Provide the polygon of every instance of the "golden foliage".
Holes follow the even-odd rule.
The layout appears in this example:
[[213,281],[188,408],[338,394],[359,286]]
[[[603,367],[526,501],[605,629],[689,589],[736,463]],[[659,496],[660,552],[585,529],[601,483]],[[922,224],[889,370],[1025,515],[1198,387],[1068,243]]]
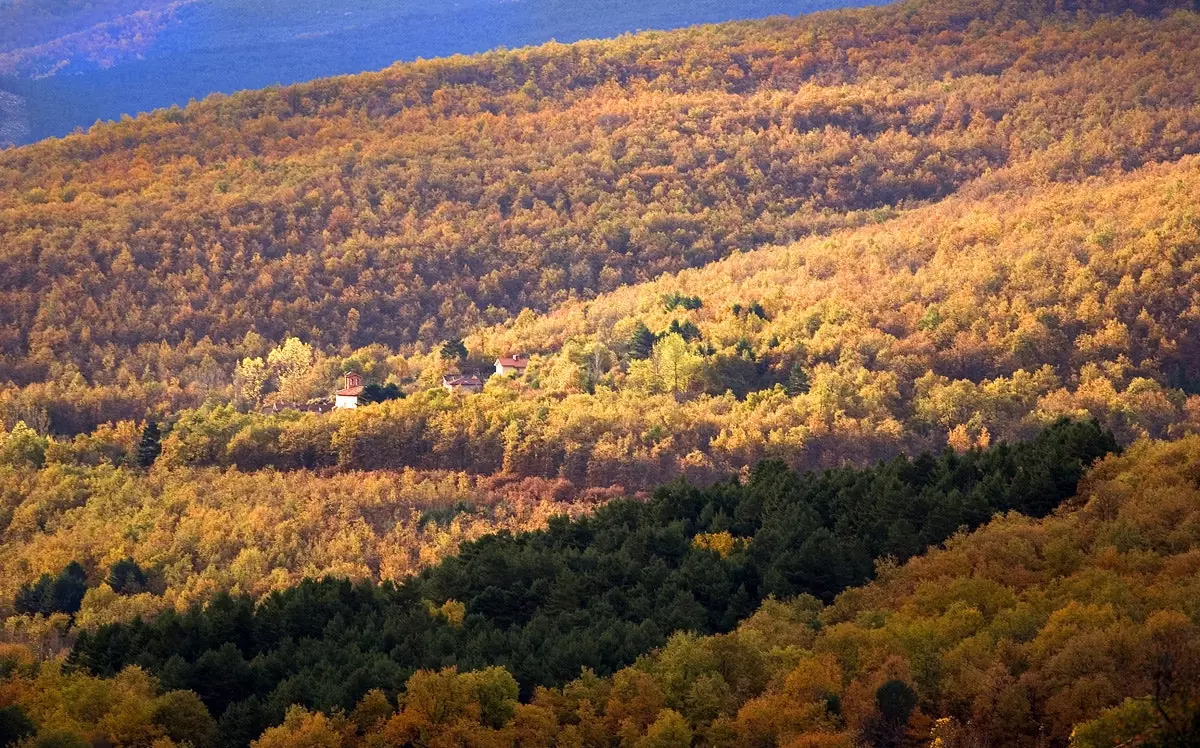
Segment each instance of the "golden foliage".
[[[147,569],[155,569],[148,592],[123,597],[102,583],[88,591],[74,625],[87,628],[205,601],[221,590],[258,597],[298,583],[304,577],[336,576],[377,580],[402,578],[455,552],[461,543],[504,528],[514,532],[543,527],[550,515],[582,513],[587,503],[563,501],[560,484],[530,481],[505,486],[459,474],[355,473],[324,477],[309,473],[240,472],[211,469],[155,470],[147,474],[128,468],[51,466],[41,470],[0,468],[0,503],[7,522],[0,547],[0,596],[6,609],[20,584],[77,559],[95,580],[102,580],[113,562],[130,557]],[[443,615],[461,620],[463,611],[451,601],[442,607]],[[31,631],[26,640],[41,641],[45,636]]]
[[[397,65],[387,71],[210,99],[0,154],[0,261],[7,271],[0,292],[0,381],[13,381],[0,398],[6,427],[40,409],[56,431],[73,433],[234,395],[231,373],[296,333],[323,353],[344,355],[363,345],[424,346],[517,316],[524,308],[541,310],[798,237],[878,222],[961,190],[978,197],[1026,184],[1069,183],[1200,152],[1195,116],[1200,32],[1188,2],[1144,3],[1140,15],[1099,16],[1124,4],[1079,2],[1069,14],[1042,3],[941,1],[716,26]],[[1153,343],[1168,310],[1147,305],[1148,320],[1136,321],[1140,285],[1163,286],[1174,270],[1160,261],[1135,269],[1087,266],[1093,281],[1122,289],[1111,300],[1081,281],[1065,288],[1045,283],[1062,268],[1032,254],[1011,275],[1065,292],[1062,314],[1118,307],[1122,317],[1077,333],[1038,310],[1060,306],[1047,299],[1012,311],[994,262],[939,278],[957,290],[883,287],[864,295],[892,301],[881,332],[861,338],[856,354],[870,363],[881,343],[940,305],[943,315],[995,309],[1000,328],[975,319],[928,325],[908,346],[953,348],[949,376],[981,381],[992,362],[984,343],[1007,337],[1002,369],[1033,371],[1051,354],[1110,359],[1129,344],[1134,368],[1157,356],[1166,376],[1191,341],[1164,335],[1181,353]],[[953,247],[997,240],[1011,197],[984,206],[956,233],[929,242],[932,226],[897,225],[887,252],[857,258],[844,238],[816,244],[785,271],[804,280],[800,301],[835,284],[847,292],[830,298],[822,322],[838,326],[851,279],[889,268],[901,286],[922,266],[950,261]],[[1132,240],[1119,225],[1086,221],[1046,248],[1065,256]],[[520,341],[548,351],[563,343],[541,333]],[[753,296],[771,308],[776,288],[752,282]],[[733,297],[733,288],[695,285],[689,291]],[[816,329],[809,356],[824,356],[824,335]]]

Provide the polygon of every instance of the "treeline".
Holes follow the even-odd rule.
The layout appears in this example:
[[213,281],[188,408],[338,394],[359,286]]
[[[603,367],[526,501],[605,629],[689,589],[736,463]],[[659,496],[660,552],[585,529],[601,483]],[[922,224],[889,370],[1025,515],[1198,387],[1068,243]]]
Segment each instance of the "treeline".
[[[455,665],[465,670],[500,665],[513,674],[486,673],[477,688],[490,699],[533,695],[536,687],[563,685],[586,667],[603,674],[628,665],[676,631],[728,632],[769,596],[814,595],[828,601],[844,589],[870,578],[877,558],[904,559],[951,536],[959,528],[980,525],[998,511],[1043,515],[1072,494],[1086,466],[1117,446],[1096,424],[1061,422],[1030,442],[937,457],[899,458],[872,468],[797,474],[776,463],[760,464],[744,482],[727,481],[703,490],[681,483],[661,488],[649,502],[617,500],[580,519],[553,519],[545,530],[517,535],[502,532],[465,545],[459,553],[407,582],[377,585],[336,580],[310,581],[254,604],[251,599],[221,595],[206,607],[82,632],[68,661],[95,674],[111,676],[134,664],[150,671],[169,689],[194,690],[216,718],[225,744],[243,744],[282,718],[292,703],[319,709],[352,708],[373,688],[392,696],[413,671]],[[498,728],[512,714],[510,705],[484,718]]]
[[146,470],[108,465],[81,466],[52,463],[42,469],[0,467],[0,609],[6,640],[27,642],[48,655],[75,631],[206,602],[221,591],[257,600],[309,577],[335,576],[357,580],[403,579],[457,552],[460,544],[500,530],[519,532],[543,528],[551,516],[577,516],[614,497],[613,490],[584,491],[562,480],[479,478],[460,473],[409,471],[333,475],[263,471],[250,474],[212,469]]
[[744,23],[403,65],[378,73],[224,97],[0,154],[0,309],[0,379],[15,383],[5,396],[8,427],[20,409],[48,410],[49,429],[67,433],[226,395],[234,365],[296,335],[338,356],[370,343],[429,346],[530,309],[539,310],[763,246],[878,220],[950,194],[986,174],[1024,166],[1041,181],[1070,181],[1200,152],[1200,129],[1194,124],[1198,37],[1190,3],[1144,3],[1138,15],[1102,16],[1122,4],[960,3],[903,4],[799,19]]
[[808,596],[766,602],[729,634],[706,637],[677,633],[666,646],[606,679],[588,673],[558,689],[539,689],[529,703],[518,703],[516,684],[495,671],[419,671],[394,705],[382,692],[369,692],[352,711],[320,713],[296,706],[256,744],[270,748],[317,736],[346,746],[444,742],[513,746],[576,744],[591,748],[707,745],[722,748],[753,746],[930,746],[960,748],[985,745],[1105,748],[1120,744],[1180,748],[1200,743],[1200,578],[1194,572],[1200,541],[1200,492],[1193,477],[1200,464],[1200,438],[1171,443],[1144,443],[1093,468],[1068,510],[1040,520],[1010,514],[901,566],[884,565],[877,581],[845,592],[828,607]]

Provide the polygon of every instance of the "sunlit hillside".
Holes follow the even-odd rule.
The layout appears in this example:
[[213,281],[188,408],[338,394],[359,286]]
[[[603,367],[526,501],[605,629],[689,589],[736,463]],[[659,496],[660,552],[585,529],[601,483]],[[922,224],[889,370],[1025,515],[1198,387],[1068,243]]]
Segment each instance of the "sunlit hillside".
[[420,61],[370,73],[221,96],[0,154],[0,745],[229,748],[421,746],[1031,748],[1191,747],[1200,743],[1200,588],[1196,480],[1200,457],[1200,9],[1192,2],[907,0],[893,5]]
[[505,350],[524,350],[533,354],[522,378],[493,378],[479,395],[453,396],[436,386],[441,372],[473,363],[444,359],[440,351],[404,358],[371,348],[317,365],[355,368],[381,379],[401,370],[418,384],[406,398],[331,415],[256,415],[209,407],[182,416],[164,443],[164,463],[258,468],[433,469],[565,479],[576,485],[647,487],[683,474],[702,484],[773,457],[803,469],[872,461],[922,449],[963,448],[1029,436],[1060,416],[1097,418],[1127,443],[1139,437],[1172,437],[1200,429],[1200,398],[1196,398],[1197,341],[1200,162],[1190,156],[1178,162],[1070,184],[1026,183],[1020,173],[998,172],[972,191],[878,224],[750,253],[620,290],[470,336],[465,341],[481,368]]
[[941,198],[993,171],[1035,161],[1044,180],[1070,181],[1200,151],[1195,118],[1196,16],[1156,6],[1119,18],[1048,12],[1037,3],[925,2],[783,20],[726,25],[403,65],[378,73],[225,97],[0,154],[0,227],[6,271],[0,284],[0,379],[10,380],[7,403],[30,386],[55,431],[76,431],[161,408],[195,404],[227,387],[235,363],[295,335],[333,355],[369,344],[428,346],[514,316],[766,245],[872,221]]

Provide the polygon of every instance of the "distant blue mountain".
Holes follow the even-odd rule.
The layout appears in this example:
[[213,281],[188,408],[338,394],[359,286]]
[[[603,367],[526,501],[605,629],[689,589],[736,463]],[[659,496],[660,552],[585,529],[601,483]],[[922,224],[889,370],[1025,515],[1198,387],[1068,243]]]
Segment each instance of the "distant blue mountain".
[[229,92],[387,67],[395,61],[479,52],[499,46],[517,47],[556,39],[563,42],[616,36],[620,33],[783,14],[794,15],[835,8],[872,4],[862,0],[201,0],[177,9],[175,21],[162,30],[140,57],[127,57],[108,68],[74,61],[55,75],[33,79],[27,76],[0,78],[0,140],[23,142],[61,135],[96,122],[185,102],[216,92]]

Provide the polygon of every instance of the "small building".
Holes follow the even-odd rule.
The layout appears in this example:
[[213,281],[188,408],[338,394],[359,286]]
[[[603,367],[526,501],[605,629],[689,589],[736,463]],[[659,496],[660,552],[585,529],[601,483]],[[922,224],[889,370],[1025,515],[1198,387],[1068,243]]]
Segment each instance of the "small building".
[[523,375],[528,365],[529,361],[528,357],[521,354],[515,354],[510,356],[498,358],[495,363],[496,370],[496,374],[501,375],[505,375],[514,374],[518,376]]
[[275,401],[258,409],[260,413],[278,413],[286,411],[296,411],[302,413],[325,413],[330,411],[332,406],[331,401],[327,398],[301,402],[287,402]]
[[442,386],[449,392],[453,393],[460,392],[470,394],[478,393],[482,391],[484,386],[483,381],[478,377],[474,375],[445,375],[442,379]]
[[334,409],[353,409],[358,407],[359,402],[359,398],[363,390],[362,380],[361,376],[354,372],[347,372],[345,375],[345,387],[335,393],[335,398]]

